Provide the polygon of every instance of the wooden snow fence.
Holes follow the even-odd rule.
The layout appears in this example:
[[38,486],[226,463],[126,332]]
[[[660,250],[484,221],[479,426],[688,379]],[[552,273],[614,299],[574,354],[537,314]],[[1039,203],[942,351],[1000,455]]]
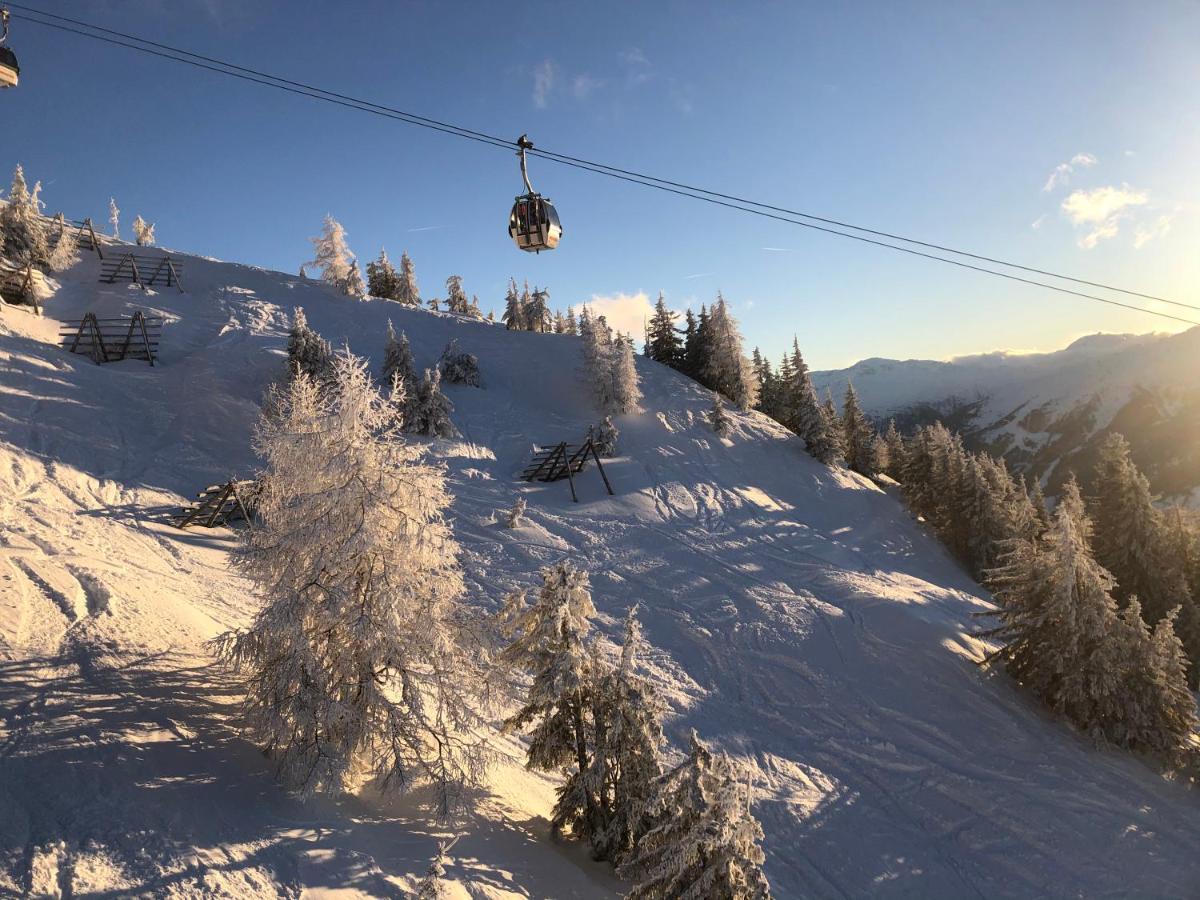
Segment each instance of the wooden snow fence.
[[569,480],[573,501],[578,502],[574,476],[583,470],[589,456],[594,460],[609,495],[614,493],[602,465],[600,457],[591,438],[587,438],[581,445],[574,445],[564,442],[548,447],[541,447],[536,450],[530,462],[520,476],[522,480],[548,482],[557,481],[565,478]]
[[77,248],[95,252],[100,259],[104,259],[99,237],[95,231],[91,218],[86,218],[82,220],[60,220],[57,216],[49,218],[50,226],[56,229],[51,246],[59,240],[67,229],[74,230]]
[[144,290],[148,287],[160,282],[169,287],[174,285],[182,294],[184,290],[181,280],[182,263],[169,256],[151,256],[128,252],[117,258],[102,260],[99,278],[100,282],[111,284],[117,281],[127,281],[137,285]]
[[199,525],[210,528],[228,525],[234,521],[240,520],[253,527],[252,512],[254,508],[257,490],[255,481],[231,479],[226,483],[210,486],[197,493],[195,502],[170,517],[172,526],[183,529],[191,525]]
[[12,304],[25,304],[32,305],[36,314],[41,315],[41,311],[38,296],[44,285],[44,276],[30,261],[23,268],[0,260],[0,299]]
[[154,365],[159,345],[163,320],[163,316],[147,316],[140,309],[131,317],[99,318],[93,313],[87,313],[82,320],[61,322],[59,338],[62,347],[70,352],[87,355],[99,364],[130,358],[143,359]]

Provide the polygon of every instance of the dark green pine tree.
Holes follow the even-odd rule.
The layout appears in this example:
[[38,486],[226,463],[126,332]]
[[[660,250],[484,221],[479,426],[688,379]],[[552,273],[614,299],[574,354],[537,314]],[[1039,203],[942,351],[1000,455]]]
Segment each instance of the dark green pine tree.
[[685,374],[712,389],[705,381],[703,373],[709,354],[709,316],[706,306],[702,304],[699,316],[696,320],[696,326],[685,346]]
[[844,400],[842,417],[844,441],[844,452],[847,466],[852,470],[868,476],[874,474],[872,470],[874,459],[873,448],[875,436],[874,429],[862,410],[852,383],[848,383]]
[[676,314],[667,309],[663,295],[660,291],[655,307],[655,311],[647,327],[646,354],[649,358],[666,365],[677,368],[682,364],[683,345],[674,323]]

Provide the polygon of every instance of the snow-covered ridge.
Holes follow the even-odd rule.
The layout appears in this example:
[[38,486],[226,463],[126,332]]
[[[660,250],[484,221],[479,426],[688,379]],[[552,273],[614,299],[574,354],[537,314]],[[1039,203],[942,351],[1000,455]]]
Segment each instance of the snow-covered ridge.
[[[395,896],[425,870],[439,835],[462,832],[447,873],[465,896],[614,897],[622,885],[577,848],[550,843],[545,821],[555,782],[525,772],[516,743],[499,744],[512,761],[497,767],[473,817],[447,830],[428,822],[416,798],[295,802],[279,791],[262,756],[237,734],[234,684],[211,664],[205,641],[255,609],[244,582],[225,568],[233,538],[227,530],[179,532],[161,523],[160,513],[208,484],[255,468],[249,437],[263,388],[279,371],[289,315],[299,305],[322,336],[381,362],[387,319],[409,335],[418,367],[431,366],[451,338],[480,361],[483,388],[447,385],[462,438],[429,445],[446,467],[471,602],[491,611],[510,587],[535,584],[537,567],[567,557],[591,573],[600,626],[615,640],[625,611],[640,602],[656,679],[677,712],[666,729],[678,748],[691,727],[751,767],[766,838],[766,870],[777,896],[1056,896],[1113,893],[1186,898],[1200,881],[1200,812],[1191,796],[1128,755],[1100,752],[1036,709],[1002,678],[978,670],[974,614],[984,596],[890,496],[863,478],[813,463],[792,436],[762,416],[729,412],[733,432],[723,441],[706,425],[710,394],[677,373],[638,358],[646,413],[618,418],[621,456],[605,466],[616,493],[610,498],[593,469],[578,478],[579,505],[563,483],[528,485],[516,479],[534,444],[577,439],[596,418],[577,379],[580,341],[335,295],[316,282],[245,266],[185,257],[185,294],[97,284],[97,261],[88,256],[66,275],[41,320],[9,306],[0,311],[0,892],[271,896],[337,889],[368,896]],[[117,316],[139,306],[166,316],[159,365],[131,361],[99,366],[54,347],[58,323],[90,311]],[[526,525],[508,530],[502,520],[518,495],[527,499]]]

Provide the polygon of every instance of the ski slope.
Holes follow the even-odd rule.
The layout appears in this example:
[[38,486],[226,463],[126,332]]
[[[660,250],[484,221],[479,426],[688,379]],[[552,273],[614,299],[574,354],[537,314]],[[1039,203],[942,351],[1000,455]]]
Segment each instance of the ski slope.
[[[816,465],[789,434],[762,416],[732,413],[733,435],[718,440],[703,421],[709,394],[676,373],[639,357],[646,412],[620,418],[621,455],[605,467],[616,493],[609,498],[594,468],[577,478],[581,502],[572,504],[567,483],[528,485],[516,479],[533,445],[579,438],[595,417],[577,380],[578,339],[525,333],[379,301],[353,302],[312,281],[244,266],[185,256],[185,294],[98,284],[96,258],[88,256],[64,277],[42,320],[7,306],[0,313],[0,892],[49,896],[404,896],[424,871],[438,838],[461,833],[449,871],[459,897],[614,897],[624,886],[578,847],[549,840],[547,820],[555,781],[523,770],[519,742],[497,741],[508,761],[496,765],[471,817],[444,826],[427,819],[419,794],[399,800],[370,796],[300,803],[277,789],[267,760],[236,730],[236,686],[212,661],[203,642],[250,617],[256,605],[248,586],[227,568],[232,532],[167,527],[161,514],[209,483],[254,470],[250,436],[261,392],[281,367],[289,313],[298,305],[326,338],[380,362],[387,318],[410,337],[418,365],[431,365],[451,337],[481,360],[482,388],[447,386],[463,438],[429,444],[448,469],[452,518],[473,603],[490,612],[509,588],[535,584],[537,567],[567,556],[590,571],[602,632],[616,638],[624,612],[636,601],[653,647],[652,675],[675,709],[666,729],[676,747],[691,728],[744,761],[753,779],[772,885],[778,897],[1192,897],[1200,893],[1200,807],[1194,794],[1125,754],[1098,750],[1029,704],[1003,677],[981,671],[973,614],[985,608],[983,594],[887,493],[860,476]],[[159,365],[129,361],[100,366],[54,347],[58,319],[130,313],[137,305],[166,315]],[[499,524],[518,494],[528,500],[527,524],[513,531]]]

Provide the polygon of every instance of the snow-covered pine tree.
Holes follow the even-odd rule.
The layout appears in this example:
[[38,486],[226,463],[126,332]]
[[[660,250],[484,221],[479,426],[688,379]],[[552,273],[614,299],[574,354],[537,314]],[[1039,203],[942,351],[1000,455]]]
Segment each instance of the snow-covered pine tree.
[[708,414],[708,422],[718,437],[724,438],[728,437],[731,431],[732,423],[725,411],[721,394],[714,391],[712,397],[712,406]]
[[602,803],[608,810],[606,827],[592,836],[594,857],[619,862],[636,844],[649,828],[651,808],[662,771],[660,754],[663,743],[662,721],[666,711],[665,704],[650,684],[637,670],[646,647],[635,604],[626,616],[620,664],[603,678],[595,695],[593,721],[604,725],[596,730],[598,739],[593,758],[602,760],[604,773]]
[[699,342],[697,336],[697,320],[689,307],[685,312],[685,326],[683,334],[682,356],[679,368],[686,375],[694,380],[699,380]]
[[1178,595],[1183,575],[1178,560],[1167,555],[1169,541],[1161,513],[1155,508],[1148,481],[1132,461],[1129,444],[1121,434],[1113,432],[1102,443],[1095,479],[1096,495],[1090,506],[1095,524],[1094,548],[1097,561],[1111,572],[1117,583],[1114,593],[1119,603],[1123,603],[1132,595],[1137,595],[1148,624],[1153,625],[1171,609],[1185,599]]
[[367,287],[363,279],[361,270],[359,266],[356,258],[352,256],[350,261],[350,265],[344,290],[346,295],[360,299],[366,298],[368,294]]
[[468,314],[469,308],[469,302],[462,286],[462,277],[458,275],[452,275],[447,278],[446,283],[447,294],[446,305],[448,311],[457,314]]
[[30,263],[38,267],[47,263],[50,253],[46,231],[40,212],[40,182],[31,192],[27,186],[22,165],[16,164],[6,202],[0,209],[0,230],[3,234],[3,244],[6,255],[22,267]]
[[399,277],[384,248],[381,248],[379,255],[376,260],[367,264],[368,288],[370,296],[395,301],[399,299],[400,285]]
[[480,308],[477,295],[473,294],[467,310],[468,315],[475,319],[483,319],[483,314]]
[[511,529],[519,527],[523,522],[527,506],[526,500],[522,497],[518,496],[508,514],[507,527]]
[[635,883],[628,900],[768,900],[771,890],[760,867],[766,858],[761,848],[763,830],[750,811],[746,787],[740,782],[728,755],[709,752],[693,730],[688,758],[660,781],[656,803],[655,826],[644,835],[619,868],[618,875]]
[[1150,746],[1162,750],[1175,750],[1187,746],[1198,725],[1196,699],[1188,683],[1187,674],[1189,661],[1183,642],[1178,634],[1177,618],[1181,608],[1177,607],[1157,622],[1154,628],[1152,639],[1152,667],[1157,677],[1153,680],[1158,692],[1158,728],[1153,739],[1147,742]]
[[884,437],[884,441],[887,448],[887,466],[885,471],[887,475],[897,482],[902,480],[902,467],[906,455],[904,438],[897,429],[894,419],[890,419]]
[[419,307],[421,303],[420,293],[415,274],[415,268],[412,260],[407,253],[407,251],[403,251],[401,261],[396,294],[397,301],[413,307]]
[[1033,482],[1033,487],[1029,495],[1032,506],[1036,515],[1037,521],[1040,526],[1038,533],[1039,537],[1050,526],[1051,518],[1047,502],[1040,478],[1034,477]]
[[110,197],[110,214],[109,221],[112,228],[112,237],[118,241],[120,238],[120,211],[114,199]]
[[154,224],[145,221],[142,216],[138,215],[135,219],[133,224],[133,228],[136,244],[139,246],[154,246],[155,240]]
[[507,330],[525,330],[526,316],[515,280],[511,277],[505,298],[505,308],[502,318]]
[[392,789],[429,782],[445,812],[459,799],[461,788],[479,780],[482,759],[475,733],[482,724],[466,691],[482,677],[478,659],[458,640],[462,581],[454,538],[443,514],[450,501],[441,469],[420,462],[420,450],[388,429],[399,415],[372,385],[365,362],[341,351],[333,361],[332,389],[323,391],[304,373],[291,381],[276,416],[261,420],[255,442],[265,465],[256,506],[260,525],[248,532],[237,564],[267,601],[248,628],[227,633],[216,641],[221,657],[246,677],[244,715],[252,734],[273,756],[283,783],[302,793],[347,791],[371,776]]
[[357,264],[347,244],[345,231],[342,225],[330,216],[326,215],[320,236],[310,239],[314,247],[314,259],[305,265],[319,268],[321,280],[344,294],[350,295],[352,284],[351,268],[357,271]]
[[613,422],[611,416],[605,416],[596,426],[589,426],[588,433],[598,454],[605,457],[611,457],[616,455],[619,437],[619,431]]
[[612,332],[603,316],[592,319],[587,308],[581,324],[583,367],[584,378],[592,393],[596,406],[603,411],[610,411],[614,406],[613,386],[613,358],[615,351]]
[[844,453],[847,467],[852,470],[868,476],[874,474],[872,468],[874,457],[872,452],[875,434],[874,428],[863,412],[852,383],[848,382],[843,404],[842,424],[843,428]]
[[667,309],[664,296],[660,291],[655,305],[654,312],[648,324],[647,341],[647,356],[652,359],[665,365],[677,368],[682,361],[683,348],[680,336],[674,324],[677,314]]
[[827,465],[834,464],[841,454],[840,445],[835,431],[819,403],[809,370],[798,347],[798,341],[794,338],[792,358],[785,357],[784,373],[780,378],[780,401],[786,409],[784,424],[793,429],[805,442],[807,452],[814,458]]
[[447,842],[443,841],[438,843],[438,850],[429,867],[426,874],[417,887],[416,900],[447,900],[448,895],[444,883],[447,861],[447,851],[455,841]]
[[573,306],[568,306],[566,311],[565,322],[565,334],[576,335],[578,332],[577,320]]
[[398,338],[389,318],[387,328],[384,358],[381,371],[381,383],[386,387],[391,386],[397,378],[406,392],[410,401],[416,397],[417,385],[414,362],[406,334],[401,333]]
[[552,321],[548,304],[549,300],[549,290],[536,287],[529,296],[525,310],[525,326],[527,330],[543,333],[547,331],[551,325]]
[[426,301],[429,309],[435,312],[440,311],[441,300],[437,297],[431,297]]
[[412,407],[411,419],[405,430],[428,436],[451,438],[459,436],[459,432],[453,424],[451,417],[454,408],[452,402],[440,391],[441,375],[439,368],[426,369],[417,390],[416,400]]
[[56,219],[58,227],[58,236],[48,260],[47,264],[51,271],[58,273],[68,270],[78,262],[79,258],[77,241],[74,231],[68,226],[62,213],[59,213]]
[[750,364],[742,353],[742,337],[723,297],[719,294],[708,320],[704,344],[707,354],[704,359],[701,371],[701,382],[711,389],[721,392],[740,410],[747,411],[757,403],[756,384]]
[[636,367],[634,347],[632,337],[618,335],[612,345],[610,357],[611,403],[607,410],[614,414],[628,414],[640,411],[640,404],[643,395],[640,389],[640,379]]
[[566,769],[570,774],[567,783],[561,788],[551,821],[556,834],[568,826],[576,836],[585,839],[605,829],[597,786],[585,783],[591,767],[595,736],[587,721],[597,680],[596,657],[587,651],[586,640],[596,611],[591,598],[588,574],[565,561],[541,569],[543,583],[533,604],[525,609],[510,599],[506,629],[513,639],[501,654],[500,660],[529,672],[533,679],[522,707],[503,723],[506,733],[529,729],[527,764],[532,769],[551,772]]
[[457,339],[452,339],[445,348],[438,362],[438,368],[444,381],[448,383],[457,383],[475,387],[479,387],[481,383],[478,359],[475,355],[461,351],[458,346]]
[[332,355],[330,346],[308,323],[302,307],[296,307],[293,316],[287,349],[289,364],[289,375],[298,372],[312,378],[317,385],[324,384],[329,371]]

